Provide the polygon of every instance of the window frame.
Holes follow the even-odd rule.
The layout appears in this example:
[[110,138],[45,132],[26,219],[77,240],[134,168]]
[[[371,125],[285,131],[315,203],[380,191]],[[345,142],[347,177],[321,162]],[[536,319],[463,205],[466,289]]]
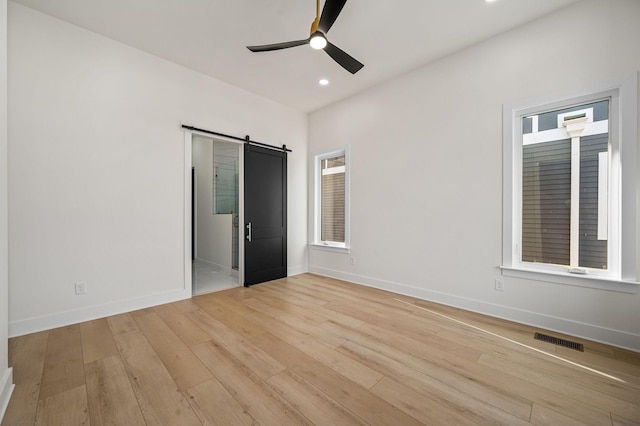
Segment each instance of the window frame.
[[[638,72],[633,75],[604,84],[591,86],[579,91],[512,102],[503,105],[503,255],[501,268],[503,275],[555,283],[631,293],[638,292],[637,272],[638,264],[637,253],[637,206],[636,171],[638,136],[637,122],[638,100]],[[533,263],[521,261],[522,195],[522,152],[523,142],[522,118],[540,113],[593,102],[602,99],[610,99],[609,133],[610,143],[610,188],[617,188],[617,192],[609,190],[610,206],[614,208],[609,217],[610,253],[609,257],[610,271],[599,273],[589,269],[587,276],[571,273],[569,267]]]
[[[349,146],[343,146],[330,151],[327,151],[313,155],[313,192],[314,196],[313,217],[313,239],[311,245],[315,249],[345,253],[350,253],[350,151]],[[321,191],[322,171],[321,164],[323,160],[341,155],[345,155],[345,222],[344,226],[345,230],[345,243],[321,240],[321,201],[322,195]]]

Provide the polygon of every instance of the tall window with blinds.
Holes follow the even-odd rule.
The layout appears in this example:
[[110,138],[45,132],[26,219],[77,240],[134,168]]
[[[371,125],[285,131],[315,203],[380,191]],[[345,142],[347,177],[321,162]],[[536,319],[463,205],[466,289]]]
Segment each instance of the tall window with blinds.
[[609,200],[608,196],[609,180],[608,166],[609,152],[609,99],[522,117],[522,182],[521,231],[521,261],[564,266],[580,271],[591,269],[607,270],[609,265],[608,222]]
[[348,249],[349,239],[349,160],[347,147],[314,156],[315,164],[314,170],[315,198],[314,220],[315,224],[314,239],[314,245],[329,249],[343,250]]
[[341,243],[345,243],[345,154],[339,156],[323,159],[321,164],[321,240]]

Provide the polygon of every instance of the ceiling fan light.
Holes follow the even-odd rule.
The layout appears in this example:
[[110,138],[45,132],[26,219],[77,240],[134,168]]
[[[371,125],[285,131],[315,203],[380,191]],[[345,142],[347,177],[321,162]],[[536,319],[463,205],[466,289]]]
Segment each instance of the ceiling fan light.
[[320,32],[316,33],[311,37],[309,42],[311,47],[318,50],[323,49],[327,45],[327,41],[325,37],[320,33],[318,33]]

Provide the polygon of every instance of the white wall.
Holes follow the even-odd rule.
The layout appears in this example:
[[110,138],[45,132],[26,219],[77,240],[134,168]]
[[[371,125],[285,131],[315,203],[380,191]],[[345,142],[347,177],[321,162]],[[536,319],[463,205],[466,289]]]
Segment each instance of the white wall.
[[[351,144],[351,255],[309,250],[309,269],[316,272],[566,332],[640,350],[640,294],[628,294],[559,285],[504,277],[505,292],[494,291],[494,280],[500,276],[502,225],[502,106],[505,101],[561,92],[640,70],[640,3],[636,0],[597,1],[585,0],[554,14],[436,62],[342,102],[311,114],[309,136],[311,154]],[[355,258],[355,265],[350,265],[349,257]]]
[[[257,140],[291,147],[289,174],[289,263],[293,272],[305,271],[307,200],[306,184],[307,168],[307,115],[24,7],[9,2],[9,202],[10,302],[9,335],[17,335],[190,296],[191,289],[184,286],[184,210],[185,144],[180,122],[239,136],[247,134]],[[78,297],[74,294],[75,281],[86,281],[87,294]]]
[[214,144],[212,139],[194,135],[192,155],[196,173],[196,188],[197,192],[196,219],[197,243],[196,258],[212,264],[219,271],[230,274],[232,266],[232,214],[213,214],[213,166]]
[[12,370],[8,368],[8,259],[7,196],[7,71],[6,65],[7,51],[7,0],[0,0],[0,423],[8,404],[12,387]]

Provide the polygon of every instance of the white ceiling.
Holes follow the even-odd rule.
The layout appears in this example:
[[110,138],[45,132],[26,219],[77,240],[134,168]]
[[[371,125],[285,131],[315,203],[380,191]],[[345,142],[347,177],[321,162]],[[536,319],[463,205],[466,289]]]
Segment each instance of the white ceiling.
[[[344,70],[325,53],[303,46],[274,52],[252,53],[244,46],[266,44],[307,38],[315,13],[315,0],[13,0],[19,3],[113,39],[300,110],[310,112],[384,81],[552,12],[578,0],[500,0],[490,3],[480,0],[349,0],[328,35],[330,41],[363,63],[365,67],[354,76]],[[331,81],[330,86],[320,87],[318,82],[322,77]]]

